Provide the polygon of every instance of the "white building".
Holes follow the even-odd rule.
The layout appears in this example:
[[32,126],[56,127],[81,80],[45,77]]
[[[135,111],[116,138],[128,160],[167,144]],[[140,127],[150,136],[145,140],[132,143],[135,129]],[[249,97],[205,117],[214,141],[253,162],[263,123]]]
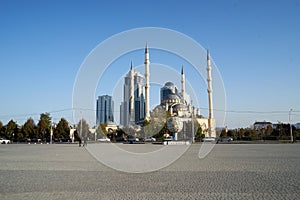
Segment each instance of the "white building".
[[161,89],[161,105],[165,110],[170,112],[171,116],[175,116],[180,118],[182,122],[186,122],[191,121],[191,117],[192,118],[196,119],[198,123],[201,127],[206,137],[216,137],[216,124],[215,120],[213,116],[212,91],[212,81],[211,72],[210,59],[209,52],[207,52],[207,74],[208,92],[209,110],[209,114],[208,118],[205,118],[200,115],[200,109],[192,106],[191,103],[189,94],[186,93],[185,88],[185,76],[184,71],[182,66],[181,77],[181,93],[177,88],[172,82],[167,82]]
[[133,69],[133,65],[131,63],[131,68],[127,75],[125,76],[124,81],[124,86],[123,101],[120,106],[120,124],[124,126],[128,126],[130,123],[139,124],[143,122],[145,118],[145,79],[143,75]]
[[[211,65],[209,52],[207,50],[207,90],[208,94],[209,116],[206,118],[201,117],[199,108],[194,108],[191,104],[190,96],[185,92],[185,76],[183,66],[181,73],[181,93],[172,82],[167,82],[161,90],[161,102],[160,106],[165,110],[170,112],[172,116],[177,116],[183,121],[191,120],[191,117],[195,118],[201,126],[207,138],[208,137],[216,137],[216,125],[213,113],[212,86]],[[124,87],[123,101],[120,106],[120,124],[124,126],[141,124],[150,118],[149,104],[150,100],[149,90],[150,86],[149,81],[150,77],[150,73],[149,69],[150,63],[149,57],[148,44],[146,44],[145,53],[145,76],[134,70],[131,63],[131,68],[127,75],[125,76]]]

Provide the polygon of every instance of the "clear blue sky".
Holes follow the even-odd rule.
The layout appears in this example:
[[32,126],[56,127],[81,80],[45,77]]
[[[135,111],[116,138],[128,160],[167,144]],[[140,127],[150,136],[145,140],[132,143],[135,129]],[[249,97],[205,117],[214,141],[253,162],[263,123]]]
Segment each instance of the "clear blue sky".
[[261,112],[286,111],[286,113],[261,114],[228,112],[224,125],[231,127],[246,127],[258,120],[277,121],[287,122],[289,108],[296,110],[292,114],[293,123],[300,122],[300,96],[299,90],[300,80],[300,0],[264,1],[158,1],[94,1],[26,0],[0,0],[0,67],[1,71],[0,86],[0,119],[5,125],[11,118],[22,124],[29,117],[33,117],[36,121],[41,113],[67,109],[51,114],[56,121],[60,117],[71,118],[71,112],[66,110],[72,108],[72,95],[75,78],[81,64],[90,51],[101,42],[114,34],[133,28],[154,26],[172,29],[183,33],[194,39],[203,46],[210,49],[211,54],[221,73],[225,85],[227,97],[227,110],[240,111],[257,111]]

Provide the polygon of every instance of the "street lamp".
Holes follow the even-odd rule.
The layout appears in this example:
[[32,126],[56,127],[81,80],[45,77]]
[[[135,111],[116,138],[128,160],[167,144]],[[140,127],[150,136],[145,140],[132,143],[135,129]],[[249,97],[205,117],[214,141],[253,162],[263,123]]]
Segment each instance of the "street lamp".
[[291,115],[292,109],[290,109],[289,114],[289,118],[290,128],[290,132],[291,142],[293,142],[293,138],[292,129],[291,119]]
[[50,138],[50,144],[52,144],[53,131],[53,127],[51,125]]
[[51,126],[50,133],[50,144],[52,144],[53,138],[53,128],[56,128],[56,124],[53,122]]
[[191,110],[192,113],[191,114],[192,122],[191,120],[192,124],[192,143],[195,143],[195,139],[194,126],[194,106],[192,106],[193,101],[191,99],[192,112]]

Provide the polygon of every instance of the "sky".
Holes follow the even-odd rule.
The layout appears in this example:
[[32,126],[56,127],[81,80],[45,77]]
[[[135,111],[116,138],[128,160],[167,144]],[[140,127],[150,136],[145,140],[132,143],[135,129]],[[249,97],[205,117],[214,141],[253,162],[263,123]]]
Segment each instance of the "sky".
[[[300,0],[250,1],[229,0],[225,1],[173,1],[169,0],[163,1],[101,1],[17,0],[0,0],[0,67],[1,71],[0,86],[0,121],[5,125],[11,118],[21,125],[31,116],[37,123],[40,114],[49,111],[55,122],[63,117],[74,123],[72,119],[72,98],[74,83],[81,65],[85,59],[96,46],[111,36],[130,29],[148,27],[162,27],[180,32],[192,38],[205,48],[209,49],[213,60],[219,70],[223,80],[226,93],[226,118],[218,125],[232,128],[243,127],[248,127],[256,121],[288,122],[290,108],[292,123],[300,122],[300,95],[299,91],[300,59]],[[143,61],[143,50],[116,61],[122,68],[123,76],[130,67],[131,58],[138,67]],[[165,55],[165,62],[173,66],[175,70],[179,71],[183,61],[177,64],[172,56],[153,50],[150,58],[162,63]],[[202,80],[200,84],[203,89],[195,92],[200,96],[200,105],[205,115],[207,107],[207,95],[205,91],[205,81]],[[114,92],[110,88],[100,85],[97,90],[97,95]],[[193,72],[187,67],[186,76],[191,77]],[[156,100],[149,106],[153,107],[160,100]]]

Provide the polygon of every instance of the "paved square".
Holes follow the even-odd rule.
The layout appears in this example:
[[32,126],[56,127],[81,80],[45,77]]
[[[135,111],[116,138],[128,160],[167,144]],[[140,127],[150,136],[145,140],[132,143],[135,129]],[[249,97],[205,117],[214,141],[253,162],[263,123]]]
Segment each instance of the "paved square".
[[[28,145],[14,144],[10,145],[0,145],[0,199],[109,199],[300,199],[300,144],[217,144],[205,159],[198,159],[200,144],[192,145],[183,156],[169,166],[156,172],[135,174],[116,171],[100,163],[89,154],[85,148],[80,148],[76,145],[71,144],[43,145]],[[120,144],[120,147],[130,151],[145,152],[161,147],[154,147],[150,144],[142,145],[126,145]]]

